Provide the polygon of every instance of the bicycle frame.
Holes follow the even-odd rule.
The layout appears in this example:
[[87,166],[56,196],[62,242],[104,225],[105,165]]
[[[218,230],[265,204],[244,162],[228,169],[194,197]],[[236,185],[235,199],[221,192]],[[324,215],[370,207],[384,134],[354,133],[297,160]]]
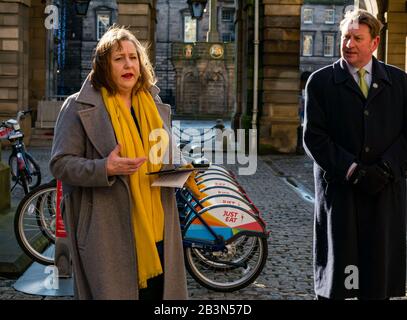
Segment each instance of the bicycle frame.
[[[16,167],[12,168],[13,181],[15,178],[15,183],[11,189],[12,192],[20,181],[26,194],[30,191],[30,187],[34,187],[40,184],[40,172],[32,171],[30,165],[30,160],[35,169],[38,166],[30,155],[26,151],[23,139],[24,135],[20,127],[20,119],[26,114],[31,112],[30,110],[28,111],[18,111],[16,119],[10,119],[0,124],[0,138],[9,140],[12,150],[9,160],[9,164],[11,165],[12,159],[16,158]],[[33,186],[31,186],[33,175],[38,175],[38,182]]]
[[13,151],[10,157],[15,156],[17,160],[17,177],[16,181],[14,185],[11,189],[12,192],[16,186],[21,178],[21,173],[25,171],[25,176],[30,179],[32,175],[32,173],[29,167],[28,162],[25,156],[25,151],[26,153],[24,146],[20,143],[16,143],[18,144],[13,145]]

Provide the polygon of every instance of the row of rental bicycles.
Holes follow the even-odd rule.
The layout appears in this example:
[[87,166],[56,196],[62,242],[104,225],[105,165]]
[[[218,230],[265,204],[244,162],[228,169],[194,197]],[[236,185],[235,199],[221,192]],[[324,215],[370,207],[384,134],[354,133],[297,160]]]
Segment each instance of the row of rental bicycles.
[[[262,271],[267,260],[268,250],[266,225],[257,208],[239,183],[234,174],[223,166],[207,163],[201,158],[188,158],[195,168],[192,177],[199,190],[200,197],[186,185],[175,190],[182,235],[186,268],[192,277],[203,286],[214,291],[225,292],[232,292],[243,288],[253,283]],[[24,196],[17,209],[14,226],[17,239],[24,252],[35,261],[45,265],[53,265],[54,261],[57,221],[57,181],[53,181],[41,185]]]

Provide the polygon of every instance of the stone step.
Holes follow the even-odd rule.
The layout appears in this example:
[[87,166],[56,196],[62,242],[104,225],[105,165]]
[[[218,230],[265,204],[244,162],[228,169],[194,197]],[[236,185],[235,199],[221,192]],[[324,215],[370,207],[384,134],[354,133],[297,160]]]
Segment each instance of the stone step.
[[10,277],[16,277],[22,274],[28,267],[33,261],[23,252],[18,243],[15,236],[14,229],[14,219],[16,207],[12,207],[12,208],[0,211],[0,275]]
[[52,144],[53,139],[54,135],[54,129],[52,128],[32,128],[31,133],[31,137],[30,144],[28,145],[35,147],[50,147]]
[[52,145],[53,139],[43,139],[32,137],[32,138],[29,145],[31,147],[51,147]]
[[33,134],[32,136],[31,134],[31,139],[47,140],[53,140],[53,135],[37,134]]
[[31,133],[34,134],[38,134],[42,135],[40,134],[47,135],[53,135],[54,133],[54,129],[52,128],[38,128],[34,127],[32,128],[31,129]]

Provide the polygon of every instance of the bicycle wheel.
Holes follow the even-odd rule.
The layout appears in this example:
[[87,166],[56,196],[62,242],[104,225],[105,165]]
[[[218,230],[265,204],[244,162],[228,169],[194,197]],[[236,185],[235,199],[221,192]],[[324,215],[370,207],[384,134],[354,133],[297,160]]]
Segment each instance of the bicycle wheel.
[[9,158],[9,165],[13,181],[19,180],[19,184],[23,186],[25,182],[28,187],[27,189],[31,190],[41,184],[41,172],[40,167],[29,153],[25,153],[26,164],[28,168],[30,174],[25,176],[25,181],[21,181],[24,177],[21,178],[22,175],[18,168],[17,156],[13,153]]
[[45,265],[49,265],[54,263],[54,250],[47,250],[55,241],[56,195],[56,181],[51,182],[40,186],[26,195],[20,203],[17,209],[14,222],[15,235],[20,246],[27,255],[35,261]]
[[253,282],[258,276],[262,270],[267,260],[268,250],[267,239],[256,236],[250,236],[247,235],[236,238],[232,243],[228,244],[226,252],[212,252],[205,249],[191,248],[192,247],[185,248],[185,255],[186,267],[188,271],[195,280],[203,286],[211,290],[222,292],[232,292],[244,288]]
[[36,204],[36,208],[41,208],[41,210],[39,209],[40,214],[38,214],[37,224],[45,237],[47,237],[53,244],[55,243],[56,225],[56,211],[57,203],[56,180],[53,180],[47,184],[50,187],[55,187],[55,191],[51,192],[52,191],[48,192],[41,196],[39,196]]

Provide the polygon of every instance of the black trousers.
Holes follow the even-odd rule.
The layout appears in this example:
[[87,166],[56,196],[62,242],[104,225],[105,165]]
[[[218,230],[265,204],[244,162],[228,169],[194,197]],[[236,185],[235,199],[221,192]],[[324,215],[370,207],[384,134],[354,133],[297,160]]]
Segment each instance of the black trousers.
[[[163,298],[164,275],[165,274],[161,274],[161,275],[151,278],[147,280],[147,287],[139,290],[139,300],[162,300]],[[164,268],[164,252],[163,241],[161,241],[156,243],[157,248],[161,263],[161,264]]]

